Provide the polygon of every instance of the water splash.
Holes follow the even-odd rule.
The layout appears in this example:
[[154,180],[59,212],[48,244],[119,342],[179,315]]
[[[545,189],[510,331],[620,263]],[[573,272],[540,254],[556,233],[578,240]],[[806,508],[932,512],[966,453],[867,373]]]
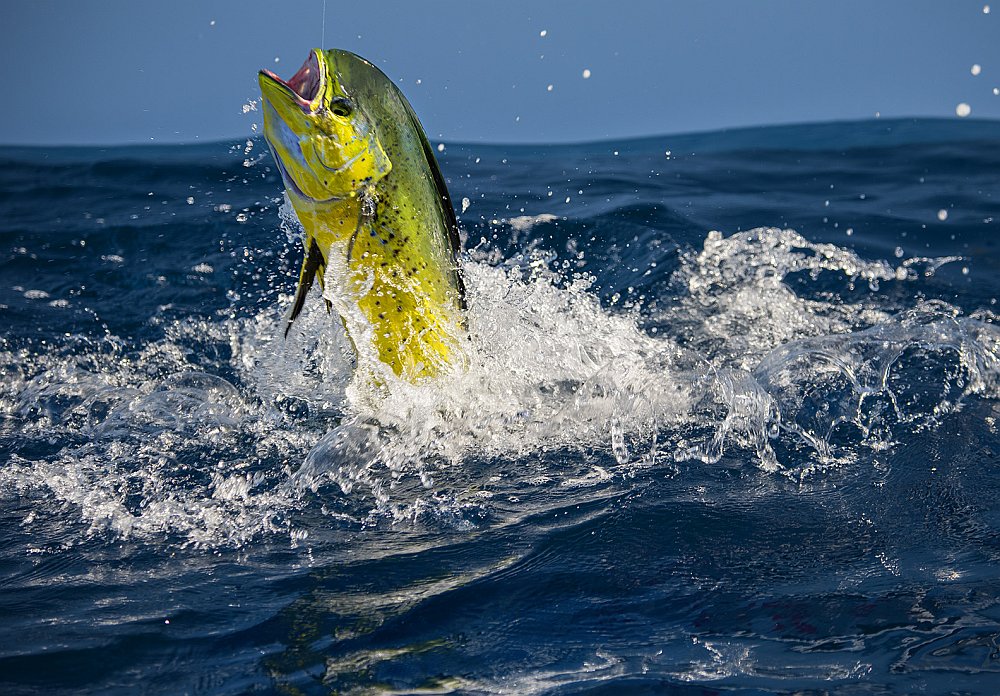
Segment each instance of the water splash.
[[[610,310],[601,304],[589,276],[558,271],[557,258],[536,251],[516,260],[466,261],[469,330],[465,365],[430,383],[411,385],[384,371],[376,394],[355,368],[358,360],[339,325],[319,302],[309,302],[288,341],[281,340],[279,305],[246,317],[180,321],[165,326],[162,340],[136,347],[116,338],[67,340],[62,346],[6,347],[0,358],[6,378],[0,400],[3,437],[18,433],[22,443],[0,475],[0,489],[27,497],[44,510],[69,504],[91,534],[161,538],[194,545],[242,544],[261,535],[283,534],[298,544],[315,528],[315,514],[348,526],[411,520],[428,513],[436,523],[474,526],[488,515],[490,496],[480,496],[488,477],[494,490],[518,491],[545,486],[601,486],[640,467],[656,467],[669,476],[676,461],[717,462],[728,453],[748,453],[764,470],[800,477],[890,447],[906,428],[932,428],[971,397],[1000,397],[1000,334],[989,315],[966,317],[944,302],[924,302],[898,312],[878,295],[880,284],[906,283],[933,273],[952,258],[867,262],[845,248],[809,242],[792,230],[761,229],[725,237],[711,232],[700,251],[685,253],[670,283],[680,299],[669,307]],[[586,468],[564,468],[547,456],[574,451]],[[497,484],[496,468],[504,467],[508,477]]]
[[[908,258],[895,268],[883,261],[864,261],[853,252],[833,245],[811,243],[792,230],[762,228],[726,237],[710,232],[701,253],[687,254],[673,280],[687,291],[680,303],[657,316],[657,322],[686,328],[688,343],[704,354],[716,372],[696,410],[719,424],[710,437],[693,446],[685,440],[681,455],[715,463],[722,457],[726,440],[755,451],[764,469],[801,475],[819,466],[851,462],[859,446],[879,450],[891,445],[894,425],[901,423],[930,425],[957,408],[970,393],[997,398],[998,334],[996,327],[977,318],[961,318],[958,310],[943,302],[923,302],[895,314],[876,295],[881,282],[906,282],[933,275],[941,266],[960,257]],[[812,451],[809,465],[782,466],[774,449],[776,443],[785,448],[805,446]],[[856,302],[845,301],[841,295],[857,294],[861,282],[869,292]],[[857,432],[835,444],[846,428]],[[837,283],[823,277],[830,275],[842,279]]]

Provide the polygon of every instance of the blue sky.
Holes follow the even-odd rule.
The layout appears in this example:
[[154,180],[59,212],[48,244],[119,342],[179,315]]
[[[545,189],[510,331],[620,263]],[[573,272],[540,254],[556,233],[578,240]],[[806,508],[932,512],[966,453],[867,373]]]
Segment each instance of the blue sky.
[[[433,139],[496,142],[566,142],[780,123],[905,116],[954,117],[957,104],[969,103],[972,118],[1000,118],[1000,14],[1000,2],[987,14],[984,1],[928,0],[720,0],[500,2],[349,2],[326,0],[325,46],[350,49],[373,61],[401,85]],[[257,98],[256,71],[267,66],[287,78],[322,39],[323,0],[190,2],[12,0],[6,3],[0,34],[0,75],[6,90],[0,115],[0,143],[76,144],[204,141],[246,137],[259,113],[243,114],[243,105]]]

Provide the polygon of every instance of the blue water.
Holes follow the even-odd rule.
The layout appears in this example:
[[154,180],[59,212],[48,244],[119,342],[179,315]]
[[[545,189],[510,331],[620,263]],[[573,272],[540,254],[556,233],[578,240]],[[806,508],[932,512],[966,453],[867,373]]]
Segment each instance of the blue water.
[[301,262],[298,233],[263,143],[96,149],[0,148],[0,685],[1,693],[837,693],[996,693],[1000,686],[1000,309],[1000,122],[909,120],[808,125],[553,147],[450,144],[438,155],[465,233],[470,340],[464,369],[426,386],[389,385],[382,399],[368,399],[353,381],[350,345],[316,296],[285,341],[281,322]]

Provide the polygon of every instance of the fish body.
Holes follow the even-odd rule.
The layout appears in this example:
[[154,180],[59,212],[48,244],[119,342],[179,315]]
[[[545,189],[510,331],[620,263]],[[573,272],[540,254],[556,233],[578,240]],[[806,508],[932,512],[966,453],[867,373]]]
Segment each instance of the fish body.
[[296,296],[286,321],[286,336],[317,275],[328,303],[339,314],[359,356],[372,354],[401,378],[413,382],[439,374],[460,360],[466,295],[457,260],[460,244],[457,222],[442,175],[416,115],[398,88],[376,66],[348,51],[314,49],[301,69],[286,82],[267,70],[260,73],[265,136],[284,182],[287,196],[304,230],[305,253]]

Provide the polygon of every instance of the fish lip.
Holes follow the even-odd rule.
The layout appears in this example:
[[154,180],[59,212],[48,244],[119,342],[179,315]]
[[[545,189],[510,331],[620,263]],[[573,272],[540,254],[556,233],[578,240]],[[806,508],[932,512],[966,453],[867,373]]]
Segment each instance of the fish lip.
[[279,170],[279,173],[286,187],[291,188],[296,195],[306,200],[314,200],[302,191],[302,190],[291,175],[279,156],[275,155],[274,159]]
[[[327,77],[325,67],[325,60],[320,49],[313,49],[297,72],[286,81],[269,69],[261,69],[258,74],[260,78],[265,78],[283,92],[306,113],[315,113],[322,107],[323,97],[325,93]],[[298,91],[297,86],[303,88],[302,92]]]

